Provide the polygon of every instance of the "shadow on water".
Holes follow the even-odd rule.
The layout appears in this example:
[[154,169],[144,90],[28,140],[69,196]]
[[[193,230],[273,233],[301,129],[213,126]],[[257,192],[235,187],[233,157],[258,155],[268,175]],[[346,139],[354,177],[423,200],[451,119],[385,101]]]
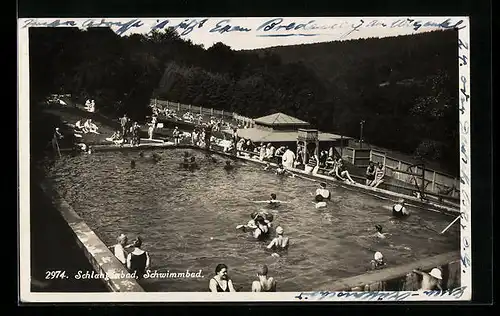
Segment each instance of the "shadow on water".
[[[459,249],[459,228],[454,226],[442,236],[436,233],[448,225],[452,218],[430,212],[412,210],[412,215],[405,222],[393,220],[385,201],[337,187],[330,187],[332,198],[325,209],[316,209],[310,195],[317,187],[316,183],[297,178],[280,177],[270,172],[263,171],[261,166],[232,161],[236,168],[228,172],[224,170],[225,158],[214,155],[217,163],[206,157],[204,153],[188,150],[189,154],[194,156],[199,168],[188,170],[178,167],[186,150],[158,150],[161,159],[155,163],[142,159],[137,152],[99,152],[89,155],[63,158],[52,168],[50,174],[58,190],[72,206],[89,224],[106,244],[112,245],[120,233],[127,233],[131,239],[138,235],[144,238],[144,248],[150,252],[153,267],[173,272],[202,270],[203,278],[157,278],[142,281],[148,291],[206,291],[217,264],[226,263],[234,283],[248,292],[260,265],[267,264],[271,275],[279,280],[279,291],[315,290],[320,285],[365,272],[374,251],[381,251],[390,265],[404,264],[424,257]],[[275,217],[271,233],[273,237],[275,227],[282,226],[290,240],[290,250],[277,258],[264,248],[269,241],[257,242],[235,229],[236,225],[247,223],[252,212],[265,207],[253,201],[267,200],[272,192],[278,199],[287,202],[276,209],[268,209]],[[375,224],[381,224],[390,235],[385,241],[367,237],[375,232]],[[133,158],[137,166],[132,170],[129,163]]]

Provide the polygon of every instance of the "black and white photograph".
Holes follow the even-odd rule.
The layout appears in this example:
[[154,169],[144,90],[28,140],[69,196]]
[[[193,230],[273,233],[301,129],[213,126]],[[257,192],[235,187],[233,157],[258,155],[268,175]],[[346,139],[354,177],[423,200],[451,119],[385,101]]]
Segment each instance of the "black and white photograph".
[[26,302],[185,301],[377,301],[471,300],[471,294],[469,124],[469,22],[467,17],[400,17],[373,17],[97,18],[19,19],[18,70],[19,94],[20,268],[21,300]]

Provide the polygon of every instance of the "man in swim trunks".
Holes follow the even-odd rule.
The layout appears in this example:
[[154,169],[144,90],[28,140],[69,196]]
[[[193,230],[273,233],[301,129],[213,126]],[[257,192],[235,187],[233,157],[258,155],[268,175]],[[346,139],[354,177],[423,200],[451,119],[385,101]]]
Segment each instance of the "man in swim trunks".
[[289,238],[283,236],[284,233],[284,229],[280,226],[279,225],[276,229],[276,233],[277,235],[270,243],[267,247],[267,249],[277,251],[284,250],[288,249],[289,243]]
[[216,275],[210,279],[209,284],[209,288],[210,292],[237,292],[234,288],[232,280],[228,277],[228,267],[224,264],[219,264],[216,266],[215,273]]
[[276,292],[276,281],[273,277],[269,277],[267,276],[268,272],[268,268],[267,265],[263,265],[259,270],[257,274],[259,280],[255,281],[252,282],[252,292]]

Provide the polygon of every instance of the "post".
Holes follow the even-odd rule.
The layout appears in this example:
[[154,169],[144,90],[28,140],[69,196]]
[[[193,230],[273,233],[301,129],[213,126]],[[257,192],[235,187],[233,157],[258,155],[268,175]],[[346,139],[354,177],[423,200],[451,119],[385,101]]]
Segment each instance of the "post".
[[365,122],[366,121],[362,120],[360,122],[360,148],[362,148],[363,138],[363,126]]
[[178,101],[177,106],[177,111],[181,112],[180,111],[180,104]]
[[437,172],[433,171],[432,184],[432,186],[431,189],[433,193],[435,189],[435,185],[436,173]]
[[221,110],[221,116],[223,120],[224,118],[224,110]]
[[189,103],[188,107],[188,111],[191,112],[191,105]]
[[343,135],[341,135],[341,145],[340,156],[342,157],[339,157],[343,159],[343,146],[344,148],[343,139]]
[[386,167],[386,153],[384,153],[383,160],[383,166]]
[[213,115],[213,108],[212,107],[210,112],[212,117]]
[[352,153],[352,164],[355,164],[355,152],[356,152],[355,148],[353,148]]

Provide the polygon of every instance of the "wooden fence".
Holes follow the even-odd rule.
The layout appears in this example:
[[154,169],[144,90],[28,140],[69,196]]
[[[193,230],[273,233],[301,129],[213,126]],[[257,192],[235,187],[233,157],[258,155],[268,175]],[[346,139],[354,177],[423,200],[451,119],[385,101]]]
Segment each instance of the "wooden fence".
[[[384,152],[373,150],[369,150],[369,156],[366,155],[367,150],[363,148],[360,152],[363,157],[358,157],[358,149],[348,147],[344,147],[342,151],[343,158],[352,163],[358,165],[356,162],[360,160],[372,161],[376,163],[380,162],[386,167],[386,176],[404,182],[419,186],[419,189],[423,187],[426,192],[458,198],[459,194],[460,182],[458,178],[438,171],[426,168],[422,169],[422,166],[388,156]],[[414,174],[423,175],[424,182],[422,185],[422,177],[412,175]]]
[[250,118],[237,114],[237,113],[198,106],[192,105],[188,105],[176,102],[167,101],[163,100],[153,99],[151,103],[161,107],[176,111],[180,114],[182,113],[190,112],[194,114],[198,114],[209,117],[214,117],[222,119],[228,121],[232,121],[238,125],[250,127],[254,127],[254,120]]

